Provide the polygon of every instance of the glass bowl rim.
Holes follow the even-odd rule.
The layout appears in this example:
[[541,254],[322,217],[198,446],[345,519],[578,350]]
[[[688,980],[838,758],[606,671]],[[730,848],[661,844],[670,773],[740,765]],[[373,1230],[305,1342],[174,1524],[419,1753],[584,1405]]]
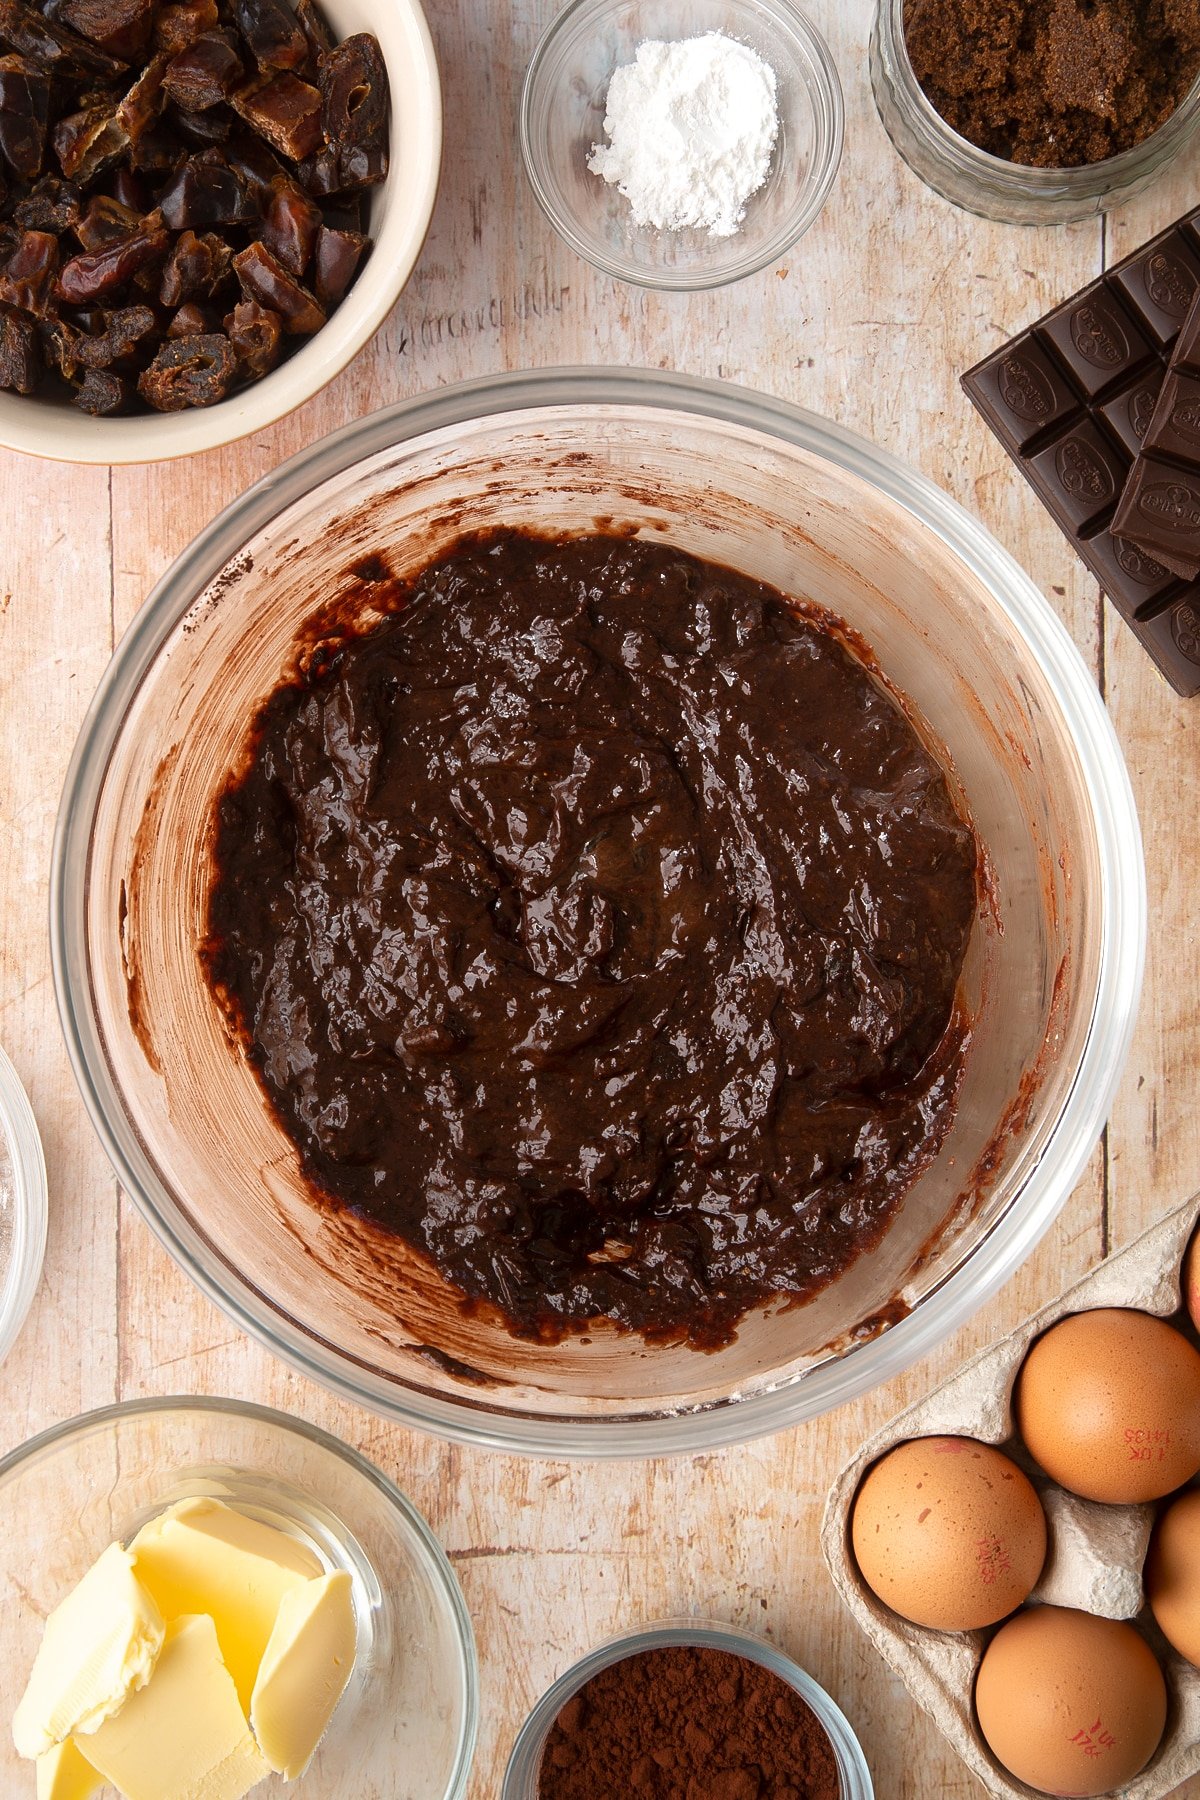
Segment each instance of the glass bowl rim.
[[7,1267],[0,1267],[0,1364],[18,1340],[40,1283],[48,1235],[48,1182],[42,1143],[29,1097],[11,1060],[0,1046],[0,1129],[11,1165],[13,1193],[11,1240],[7,1255]]
[[[1014,162],[986,150],[955,130],[936,108],[915,76],[903,28],[904,0],[876,0],[875,31],[887,31],[888,47],[902,79],[900,92],[908,111],[908,123],[931,154],[955,166],[959,173],[976,176],[995,197],[1043,203],[1048,209],[1060,202],[1061,216],[1045,211],[1036,222],[1066,224],[1083,222],[1121,202],[1132,184],[1164,167],[1185,148],[1200,126],[1200,73],[1162,124],[1134,146],[1096,162],[1058,167],[1042,167]],[[1070,210],[1087,202],[1097,202],[1081,213]]]
[[760,247],[720,270],[700,266],[683,270],[651,270],[627,258],[607,254],[578,231],[570,214],[557,205],[543,177],[541,155],[535,150],[532,115],[535,92],[549,54],[580,13],[602,14],[630,0],[570,0],[551,20],[537,41],[523,80],[518,109],[520,149],[523,167],[538,204],[555,231],[577,255],[605,274],[637,287],[664,292],[697,292],[714,290],[754,275],[788,252],[816,221],[827,201],[842,160],[846,108],[838,70],[823,34],[792,0],[737,0],[737,4],[771,22],[772,26],[799,39],[810,63],[805,92],[818,126],[818,154],[797,191],[797,201],[784,225]]
[[805,1669],[773,1641],[742,1627],[720,1620],[674,1617],[653,1622],[610,1638],[577,1660],[545,1690],[525,1719],[514,1742],[502,1783],[500,1800],[525,1800],[526,1776],[533,1772],[532,1761],[559,1711],[568,1700],[599,1672],[641,1652],[677,1645],[719,1649],[752,1660],[786,1682],[806,1702],[832,1743],[843,1790],[839,1800],[874,1800],[873,1780],[857,1734],[829,1692]]
[[462,1589],[448,1555],[422,1513],[383,1470],[353,1446],[305,1418],[260,1403],[223,1396],[177,1394],[138,1397],[105,1404],[49,1426],[0,1457],[0,1494],[9,1478],[27,1463],[93,1429],[100,1429],[120,1419],[170,1413],[215,1414],[228,1418],[248,1419],[301,1438],[338,1458],[378,1491],[416,1536],[450,1614],[462,1659],[463,1717],[453,1770],[445,1792],[445,1800],[463,1800],[474,1759],[479,1729],[479,1665],[474,1629]]
[[[1075,643],[1033,581],[977,520],[926,477],[856,433],[781,399],[733,384],[655,370],[578,367],[507,372],[431,390],[364,417],[303,449],[236,498],[190,543],[160,579],[126,631],[98,686],[73,751],[56,824],[50,880],[51,956],[57,1004],[70,1060],[88,1112],[119,1179],[165,1247],[226,1317],[304,1374],[347,1400],[407,1426],[500,1451],[583,1458],[683,1453],[742,1443],[818,1416],[905,1370],[964,1323],[1007,1280],[1049,1228],[1083,1170],[1107,1115],[1134,1028],[1146,950],[1147,906],[1141,838],[1130,780],[1111,720]],[[1066,724],[1092,805],[1098,852],[1099,975],[1083,1053],[1049,1139],[1056,1155],[1042,1154],[1001,1216],[909,1314],[878,1336],[810,1368],[799,1378],[672,1412],[647,1409],[606,1419],[525,1413],[374,1377],[272,1306],[249,1282],[232,1288],[223,1268],[177,1216],[170,1192],[152,1193],[137,1164],[142,1148],[113,1077],[90,1004],[85,903],[95,808],[129,705],[166,639],[202,591],[255,532],[322,483],[375,453],[437,430],[488,422],[503,414],[590,407],[669,412],[774,438],[828,461],[892,499],[948,546],[984,586],[1038,661]]]

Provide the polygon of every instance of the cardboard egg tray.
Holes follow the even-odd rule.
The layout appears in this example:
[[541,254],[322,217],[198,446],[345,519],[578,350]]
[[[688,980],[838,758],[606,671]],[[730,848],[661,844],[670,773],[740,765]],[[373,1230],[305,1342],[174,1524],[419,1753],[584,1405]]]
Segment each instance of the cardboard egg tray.
[[1046,1510],[1049,1544],[1046,1566],[1030,1599],[1136,1622],[1156,1653],[1167,1681],[1169,1705],[1165,1735],[1153,1760],[1136,1779],[1117,1791],[1127,1800],[1160,1800],[1200,1769],[1200,1671],[1169,1649],[1144,1601],[1142,1567],[1158,1508],[1154,1505],[1112,1506],[1090,1502],[1061,1490],[1035,1466],[1016,1434],[1012,1405],[1014,1382],[1031,1341],[1066,1314],[1104,1307],[1131,1307],[1154,1313],[1182,1327],[1193,1343],[1199,1342],[1183,1305],[1181,1264],[1200,1217],[1199,1194],[963,1368],[932,1394],[895,1417],[861,1449],[830,1489],[822,1526],[822,1546],[838,1592],[869,1639],[927,1711],[991,1796],[1027,1800],[1038,1792],[1007,1774],[993,1758],[975,1723],[972,1689],[981,1654],[997,1628],[961,1633],[931,1631],[902,1620],[874,1596],[859,1574],[850,1544],[850,1512],[859,1483],[871,1465],[893,1446],[911,1438],[940,1434],[970,1436],[1001,1448],[1030,1475]]

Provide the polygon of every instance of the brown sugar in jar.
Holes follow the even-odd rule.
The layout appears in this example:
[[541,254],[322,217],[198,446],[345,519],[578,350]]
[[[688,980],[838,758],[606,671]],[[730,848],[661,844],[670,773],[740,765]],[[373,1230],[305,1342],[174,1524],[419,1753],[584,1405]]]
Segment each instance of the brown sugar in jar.
[[813,1711],[787,1682],[759,1663],[729,1652],[699,1646],[672,1645],[628,1656],[599,1672],[563,1707],[547,1738],[538,1781],[538,1800],[598,1800],[627,1795],[636,1800],[840,1800],[842,1791],[833,1744]]
[[955,132],[984,151],[1013,163],[1042,168],[1073,168],[1100,162],[1142,143],[1171,117],[1200,72],[1200,0],[904,0],[904,37],[913,73],[929,101]]

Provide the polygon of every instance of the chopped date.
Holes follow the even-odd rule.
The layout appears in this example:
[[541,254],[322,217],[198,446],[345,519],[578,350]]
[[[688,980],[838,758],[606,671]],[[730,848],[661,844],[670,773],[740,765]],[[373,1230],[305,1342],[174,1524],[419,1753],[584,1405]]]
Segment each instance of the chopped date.
[[165,223],[172,230],[194,229],[214,225],[227,225],[258,218],[258,204],[238,170],[232,167],[222,151],[214,147],[194,154],[182,164],[160,196],[158,204]]
[[82,196],[78,188],[53,175],[45,175],[13,209],[12,220],[19,228],[46,231],[58,236],[77,227],[81,214]]
[[333,49],[323,60],[320,72],[321,126],[327,147],[336,154],[339,176],[338,191],[375,185],[386,177],[388,167],[387,140],[389,105],[389,87],[386,70],[377,41],[367,34],[355,34]]
[[102,327],[98,332],[81,336],[75,347],[76,360],[83,368],[116,369],[132,372],[145,358],[146,352],[156,345],[161,333],[156,315],[149,306],[136,305],[113,310],[105,314]]
[[239,126],[239,131],[225,151],[226,160],[242,179],[254,198],[257,212],[261,212],[267,203],[276,180],[288,178],[284,165],[262,139],[254,136]]
[[274,368],[280,354],[283,331],[282,321],[278,314],[252,300],[240,301],[224,321],[224,328],[241,362],[252,377],[260,378]]
[[130,147],[130,138],[118,119],[116,105],[106,101],[84,108],[57,121],[52,134],[53,146],[64,175],[69,180],[77,180],[84,188],[124,156]]
[[154,41],[156,48],[170,55],[177,54],[203,33],[215,28],[220,23],[216,0],[179,0],[178,4],[164,6],[159,9],[154,19]]
[[88,369],[74,397],[73,403],[83,412],[99,417],[115,416],[127,410],[132,400],[132,383],[113,370]]
[[11,307],[0,305],[0,389],[28,395],[35,391],[42,371],[42,364],[36,324],[33,319]]
[[19,54],[0,55],[0,152],[17,177],[33,182],[42,170],[49,126],[51,79],[28,58]]
[[224,102],[242,80],[244,68],[230,32],[215,30],[200,35],[169,61],[163,80],[166,91],[176,105],[194,114]]
[[298,163],[313,154],[321,142],[321,96],[317,88],[286,72],[243,87],[231,96],[231,103],[240,116],[276,150]]
[[326,320],[326,314],[311,292],[290,274],[261,242],[255,241],[233,259],[233,266],[246,297],[279,314],[285,332],[295,335],[309,335],[319,330]]
[[170,124],[187,144],[198,147],[227,144],[238,122],[227,105],[217,104],[196,113],[175,107],[170,115]]
[[166,257],[171,235],[164,228],[144,226],[133,235],[95,252],[81,254],[65,264],[59,276],[56,290],[59,298],[73,305],[84,305],[107,297],[128,284],[141,269]]
[[74,381],[79,371],[77,345],[82,334],[76,326],[61,318],[48,318],[39,322],[39,337],[46,366],[56,372],[65,381],[69,383]]
[[129,67],[123,60],[107,54],[68,28],[41,14],[20,0],[0,0],[0,39],[8,43],[14,52],[30,59],[46,73],[77,80],[114,81]]
[[74,230],[84,251],[94,252],[132,237],[141,227],[141,215],[117,200],[104,195],[96,195],[89,201]]
[[170,59],[160,53],[153,56],[139,77],[124,96],[117,109],[117,119],[133,145],[139,146],[160,117],[165,103],[164,75]]
[[184,230],[170,252],[163,269],[158,298],[162,305],[173,309],[196,297],[211,298],[229,275],[233,252],[225,242],[214,234],[197,235],[189,230]]
[[365,236],[355,231],[333,229],[322,224],[317,231],[314,255],[313,283],[316,300],[328,312],[338,305],[350,286],[368,242]]
[[138,391],[144,400],[159,411],[169,412],[214,404],[226,396],[238,375],[238,360],[230,340],[222,333],[205,333],[171,339],[163,344],[150,364],[138,378]]
[[187,302],[174,314],[167,328],[166,335],[168,339],[190,336],[212,331],[213,325],[205,309],[195,302]]
[[130,164],[139,174],[158,175],[173,172],[183,158],[184,152],[176,137],[161,124],[155,124],[141,134],[130,150]]
[[111,180],[112,196],[123,205],[140,215],[149,210],[149,197],[145,182],[137,173],[123,166],[116,171]]
[[323,18],[313,0],[296,0],[295,15],[308,45],[310,66],[315,70],[319,69],[322,59],[333,49],[333,39]]
[[281,0],[234,0],[234,14],[238,29],[261,69],[279,71],[299,71],[309,61],[309,45],[305,33],[291,9]]
[[64,4],[54,9],[54,16],[110,55],[131,64],[141,61],[149,49],[154,15],[154,0],[65,0]]
[[260,233],[261,240],[288,272],[297,277],[303,276],[310,260],[322,217],[321,209],[288,177],[276,180],[264,211]]
[[60,245],[57,237],[37,230],[26,230],[0,269],[0,300],[38,317],[45,316],[52,306],[54,284],[60,264]]

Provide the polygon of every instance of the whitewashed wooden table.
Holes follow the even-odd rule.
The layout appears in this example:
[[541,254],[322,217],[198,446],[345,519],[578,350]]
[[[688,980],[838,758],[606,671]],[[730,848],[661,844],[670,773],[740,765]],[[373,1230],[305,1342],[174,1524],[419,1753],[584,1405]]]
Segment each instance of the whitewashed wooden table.
[[[782,264],[730,290],[679,298],[639,292],[598,276],[556,241],[519,170],[515,118],[520,76],[555,0],[426,0],[443,70],[448,135],[441,198],[419,268],[379,337],[329,389],[284,423],[224,451],[169,466],[89,471],[0,454],[0,1037],[28,1088],[47,1150],[51,1214],[45,1277],[22,1340],[0,1372],[0,1453],[58,1419],[121,1397],[178,1392],[230,1394],[275,1404],[327,1426],[375,1458],[428,1515],[457,1567],[476,1626],[482,1665],[482,1729],[471,1800],[494,1800],[515,1729],[537,1695],[572,1659],[613,1631],[665,1613],[729,1618],[772,1636],[832,1691],[861,1736],[881,1800],[953,1800],[979,1792],[972,1779],[840,1611],[817,1550],[817,1525],[825,1488],[851,1448],[888,1416],[1200,1184],[1200,926],[1200,708],[1170,694],[965,401],[956,378],[964,367],[1200,199],[1200,154],[1108,222],[1033,231],[988,225],[937,200],[897,160],[873,111],[865,63],[872,0],[809,0],[836,58],[848,101],[845,160],[825,215]],[[1149,965],[1140,1024],[1105,1139],[1057,1226],[1007,1289],[934,1357],[852,1408],[746,1449],[673,1461],[575,1467],[466,1451],[392,1427],[312,1387],[235,1331],[174,1266],[117,1187],[80,1103],[66,1060],[51,992],[46,920],[49,851],[58,796],[78,724],[117,639],[165,566],[222,505],[296,449],[380,404],[472,374],[564,362],[670,367],[762,387],[844,422],[912,462],[975,512],[1022,561],[1065,620],[1100,685],[1128,758],[1145,829],[1151,906]]]

